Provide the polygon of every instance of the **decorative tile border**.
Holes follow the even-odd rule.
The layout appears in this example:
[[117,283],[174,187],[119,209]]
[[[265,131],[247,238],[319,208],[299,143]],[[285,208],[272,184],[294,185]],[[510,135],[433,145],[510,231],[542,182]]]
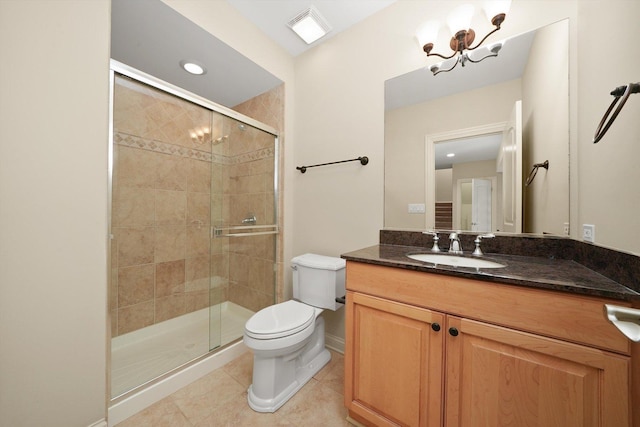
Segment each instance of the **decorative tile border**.
[[273,158],[275,154],[275,147],[270,147],[247,153],[246,153],[232,157],[230,163],[237,164],[247,163],[247,162],[259,160],[266,158]]
[[204,161],[228,165],[245,163],[262,159],[275,157],[275,147],[266,148],[243,154],[232,157],[216,154],[214,154],[199,150],[162,142],[139,137],[120,132],[114,132],[114,142],[119,145],[135,148],[142,149],[165,154],[174,155],[186,158],[191,158]]
[[119,145],[142,149],[160,153],[173,155],[188,158],[190,158],[212,162],[212,157],[211,153],[167,143],[143,138],[119,132],[115,132],[114,138],[114,142]]

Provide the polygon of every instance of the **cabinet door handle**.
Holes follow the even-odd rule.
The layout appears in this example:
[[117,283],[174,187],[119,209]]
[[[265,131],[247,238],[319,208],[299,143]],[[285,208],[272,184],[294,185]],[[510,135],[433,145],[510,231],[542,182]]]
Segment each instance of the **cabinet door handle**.
[[453,327],[449,328],[449,330],[450,336],[458,336],[459,332],[457,328]]
[[432,323],[431,327],[433,331],[437,331],[436,332],[440,331],[441,327],[439,323]]

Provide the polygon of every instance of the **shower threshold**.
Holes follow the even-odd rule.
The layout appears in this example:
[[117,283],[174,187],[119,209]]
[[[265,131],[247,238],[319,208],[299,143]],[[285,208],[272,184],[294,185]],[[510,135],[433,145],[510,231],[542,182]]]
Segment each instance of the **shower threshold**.
[[[243,307],[228,301],[211,308],[216,315],[209,316],[210,308],[203,309],[113,338],[111,346],[111,396],[117,397],[182,365],[207,353],[210,349],[223,346],[243,336],[245,322],[255,313]],[[210,326],[212,333],[211,345],[209,338]]]

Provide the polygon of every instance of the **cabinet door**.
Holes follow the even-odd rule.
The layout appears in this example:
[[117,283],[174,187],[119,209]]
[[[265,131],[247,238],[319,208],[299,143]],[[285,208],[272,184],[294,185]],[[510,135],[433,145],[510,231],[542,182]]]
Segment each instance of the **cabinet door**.
[[460,318],[447,317],[446,364],[445,426],[503,426],[576,427],[601,426],[620,427],[629,426],[629,358],[604,351]]
[[441,313],[352,292],[347,293],[345,368],[345,403],[354,419],[369,425],[382,426],[440,426],[442,421],[442,389],[444,328],[440,329],[445,318]]

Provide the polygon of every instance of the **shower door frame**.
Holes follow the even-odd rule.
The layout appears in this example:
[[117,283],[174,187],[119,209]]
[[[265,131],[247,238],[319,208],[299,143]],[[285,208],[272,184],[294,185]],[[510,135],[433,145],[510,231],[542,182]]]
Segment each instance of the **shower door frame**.
[[[270,134],[274,137],[274,180],[273,184],[274,194],[275,242],[275,256],[274,263],[276,267],[280,265],[279,258],[279,250],[280,242],[278,237],[280,233],[279,198],[280,137],[276,129],[245,115],[200,96],[113,59],[110,59],[109,80],[109,106],[108,118],[109,122],[108,133],[108,164],[107,209],[108,232],[107,265],[111,266],[111,245],[113,237],[112,224],[113,171],[114,167],[114,98],[116,73],[120,74],[200,106],[214,112],[231,118]],[[212,348],[204,354],[124,393],[115,397],[111,397],[111,321],[107,320],[107,395],[111,404],[120,401],[137,392],[142,388],[158,382],[179,370],[205,359],[225,346]],[[277,293],[277,271],[274,283],[274,300]],[[111,267],[107,271],[107,283],[111,284]],[[209,238],[214,238],[214,227],[211,223],[210,227],[211,233]]]

